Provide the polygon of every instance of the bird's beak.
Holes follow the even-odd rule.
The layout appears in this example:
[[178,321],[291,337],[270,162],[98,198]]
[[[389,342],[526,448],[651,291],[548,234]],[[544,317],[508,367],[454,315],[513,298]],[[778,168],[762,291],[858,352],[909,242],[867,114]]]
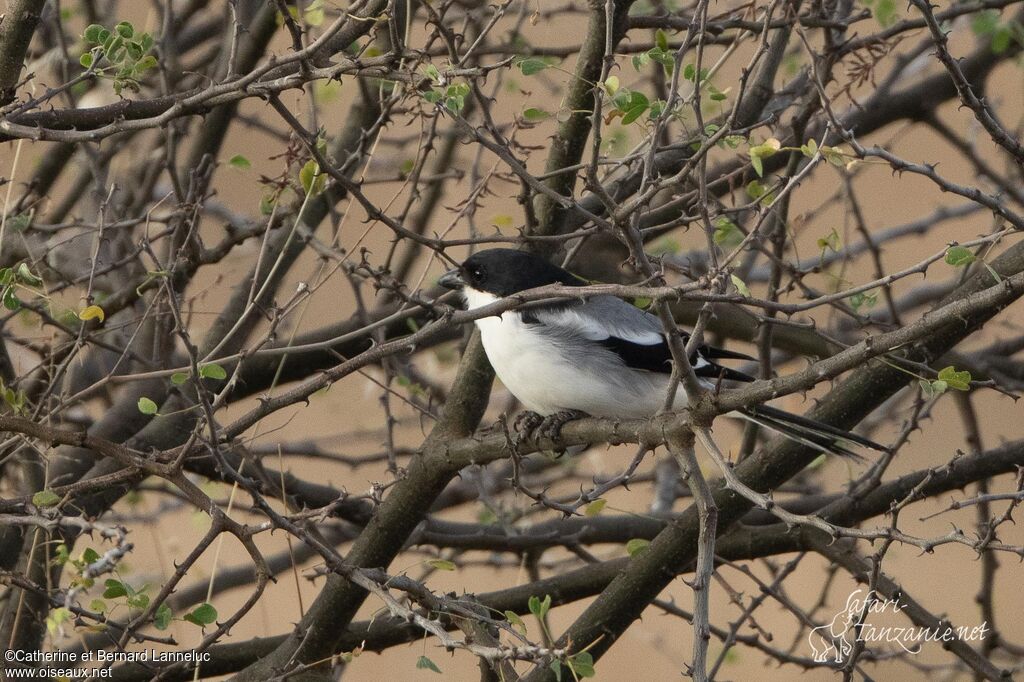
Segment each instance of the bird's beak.
[[441,276],[438,281],[438,284],[448,289],[455,290],[461,290],[465,284],[465,282],[462,278],[460,270],[457,268],[448,271]]

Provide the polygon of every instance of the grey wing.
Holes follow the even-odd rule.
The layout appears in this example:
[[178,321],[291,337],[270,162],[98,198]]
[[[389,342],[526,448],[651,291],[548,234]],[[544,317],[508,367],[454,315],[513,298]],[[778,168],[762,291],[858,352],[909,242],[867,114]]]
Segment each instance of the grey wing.
[[[588,340],[617,355],[624,364],[634,369],[663,373],[671,373],[672,355],[660,319],[618,298],[610,296],[596,296],[583,302],[560,306],[531,310],[525,319],[547,326],[554,332]],[[722,377],[739,381],[754,381],[753,377],[710,361],[709,357],[753,358],[703,346],[690,357],[696,375],[709,378]],[[684,342],[690,338],[686,332],[680,331]]]
[[642,345],[656,345],[664,342],[664,330],[658,318],[618,298],[611,296],[596,296],[579,303],[574,302],[569,305],[538,309],[529,313],[531,317],[546,325],[571,330],[589,340],[600,341],[613,337]]

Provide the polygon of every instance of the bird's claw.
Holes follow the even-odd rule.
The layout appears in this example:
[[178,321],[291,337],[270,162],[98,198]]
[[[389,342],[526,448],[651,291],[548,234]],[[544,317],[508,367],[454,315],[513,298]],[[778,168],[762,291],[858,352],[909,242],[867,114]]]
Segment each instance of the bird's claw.
[[545,438],[551,440],[557,440],[560,436],[561,430],[564,425],[574,420],[588,416],[585,412],[577,410],[563,410],[546,416],[530,411],[526,411],[518,415],[513,423],[513,430],[515,434],[514,444],[518,445],[528,439],[533,438]]
[[544,417],[542,422],[536,431],[536,435],[542,436],[551,440],[557,440],[560,436],[562,427],[569,422],[589,416],[586,413],[578,410],[563,410]]
[[513,422],[512,429],[514,433],[513,444],[517,446],[529,438],[534,435],[535,431],[543,424],[545,418],[537,412],[529,411],[524,411],[518,415]]

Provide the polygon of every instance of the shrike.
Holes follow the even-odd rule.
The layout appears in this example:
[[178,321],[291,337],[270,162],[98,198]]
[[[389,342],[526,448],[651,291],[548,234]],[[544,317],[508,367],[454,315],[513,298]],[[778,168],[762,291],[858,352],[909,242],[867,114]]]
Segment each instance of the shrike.
[[[612,295],[597,295],[585,299],[559,300],[475,320],[487,356],[499,379],[529,411],[516,420],[529,431],[539,428],[542,434],[555,437],[564,423],[585,416],[620,418],[644,418],[656,415],[665,405],[670,384],[672,354],[660,319]],[[461,266],[442,275],[440,285],[462,292],[469,309],[479,308],[516,293],[547,285],[584,286],[587,282],[533,254],[509,249],[488,249],[469,257]],[[763,404],[729,412],[821,452],[858,457],[840,441],[885,451],[884,447],[856,434]],[[708,388],[721,379],[749,382],[755,378],[714,362],[718,359],[754,359],[749,356],[704,344],[689,359],[695,373]],[[688,400],[681,387],[674,397],[673,410],[685,408]]]

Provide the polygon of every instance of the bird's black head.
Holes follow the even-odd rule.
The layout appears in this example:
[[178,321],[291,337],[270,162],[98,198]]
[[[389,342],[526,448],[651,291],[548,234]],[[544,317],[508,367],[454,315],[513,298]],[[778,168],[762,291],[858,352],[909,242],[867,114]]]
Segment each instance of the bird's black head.
[[510,249],[496,248],[478,252],[463,262],[461,266],[446,273],[438,280],[441,285],[451,289],[460,289],[467,287],[499,297],[503,297],[537,287],[558,283],[570,286],[579,286],[586,283],[580,278],[534,254]]

